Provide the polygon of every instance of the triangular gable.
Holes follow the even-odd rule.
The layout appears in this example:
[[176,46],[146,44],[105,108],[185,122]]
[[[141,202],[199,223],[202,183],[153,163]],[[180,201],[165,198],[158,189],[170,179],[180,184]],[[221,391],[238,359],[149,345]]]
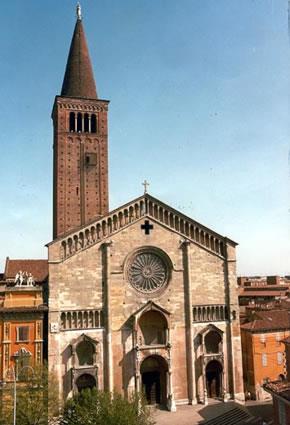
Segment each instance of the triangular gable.
[[71,346],[74,350],[78,344],[83,341],[87,341],[89,342],[95,347],[97,346],[99,342],[87,335],[83,333],[84,334],[82,334],[71,342]]
[[209,324],[198,333],[203,334],[210,332],[210,331],[214,331],[220,334],[223,334],[224,332],[213,324]]
[[133,314],[132,316],[139,317],[143,314],[148,311],[157,311],[167,316],[170,316],[171,313],[167,310],[160,306],[154,302],[150,300]]
[[107,240],[112,236],[127,227],[146,218],[159,224],[177,233],[182,237],[221,257],[226,257],[226,243],[236,247],[236,243],[227,238],[222,236],[188,217],[149,195],[144,193],[144,195],[117,209],[102,218],[83,227],[79,228],[65,236],[57,239],[48,244],[48,247],[58,245],[59,249],[59,261],[63,261],[76,253],[89,247],[94,244],[101,243]]
[[138,322],[142,315],[150,311],[155,311],[161,313],[165,318],[167,322],[167,323],[169,327],[171,313],[167,310],[150,300],[144,305],[130,316],[133,320],[135,330],[137,327]]

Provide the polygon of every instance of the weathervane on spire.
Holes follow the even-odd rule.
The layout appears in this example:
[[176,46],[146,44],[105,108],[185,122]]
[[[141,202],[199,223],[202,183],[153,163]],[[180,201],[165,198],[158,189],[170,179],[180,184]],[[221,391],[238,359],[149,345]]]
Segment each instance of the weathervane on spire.
[[78,2],[76,7],[76,11],[77,19],[80,20],[82,19],[81,8],[81,6],[79,2]]

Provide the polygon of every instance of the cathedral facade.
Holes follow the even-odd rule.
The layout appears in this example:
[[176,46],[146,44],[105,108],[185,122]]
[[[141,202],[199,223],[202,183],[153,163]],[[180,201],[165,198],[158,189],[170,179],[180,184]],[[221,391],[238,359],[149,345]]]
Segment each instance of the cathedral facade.
[[87,387],[116,391],[128,395],[135,391],[143,391],[148,404],[161,404],[174,411],[177,404],[207,403],[209,398],[243,400],[242,362],[237,292],[235,242],[200,224],[147,193],[110,212],[108,202],[108,148],[107,125],[108,101],[98,98],[80,13],[77,20],[68,59],[61,95],[56,97],[52,115],[54,126],[54,239],[48,246],[49,276],[49,330],[48,351],[49,365],[58,376],[60,394],[64,399]]

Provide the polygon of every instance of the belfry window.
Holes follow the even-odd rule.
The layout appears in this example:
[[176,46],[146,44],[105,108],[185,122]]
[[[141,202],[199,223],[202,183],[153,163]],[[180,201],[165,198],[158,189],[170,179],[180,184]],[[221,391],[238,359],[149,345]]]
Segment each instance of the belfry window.
[[96,116],[97,115],[93,114],[91,116],[91,133],[96,133],[97,131],[97,121]]
[[77,132],[82,132],[82,115],[83,114],[79,113],[77,115]]
[[84,132],[89,132],[89,117],[87,113],[85,113],[84,116]]
[[75,132],[75,114],[74,112],[70,112],[69,119],[69,131],[71,132]]
[[87,113],[83,114],[80,112],[76,113],[74,112],[70,112],[69,117],[69,131],[72,132],[76,132],[80,133],[82,132],[93,133],[97,133],[97,118],[96,114],[92,114],[91,116]]

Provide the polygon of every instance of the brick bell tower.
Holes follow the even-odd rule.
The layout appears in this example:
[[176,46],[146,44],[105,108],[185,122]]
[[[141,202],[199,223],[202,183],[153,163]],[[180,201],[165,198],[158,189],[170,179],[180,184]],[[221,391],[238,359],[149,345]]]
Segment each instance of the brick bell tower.
[[60,97],[56,95],[52,113],[54,132],[54,146],[53,219],[53,239],[57,238],[80,226],[84,225],[108,213],[108,134],[107,125],[108,101],[98,99],[95,82],[82,22],[80,6],[77,5],[77,19],[72,39]]

